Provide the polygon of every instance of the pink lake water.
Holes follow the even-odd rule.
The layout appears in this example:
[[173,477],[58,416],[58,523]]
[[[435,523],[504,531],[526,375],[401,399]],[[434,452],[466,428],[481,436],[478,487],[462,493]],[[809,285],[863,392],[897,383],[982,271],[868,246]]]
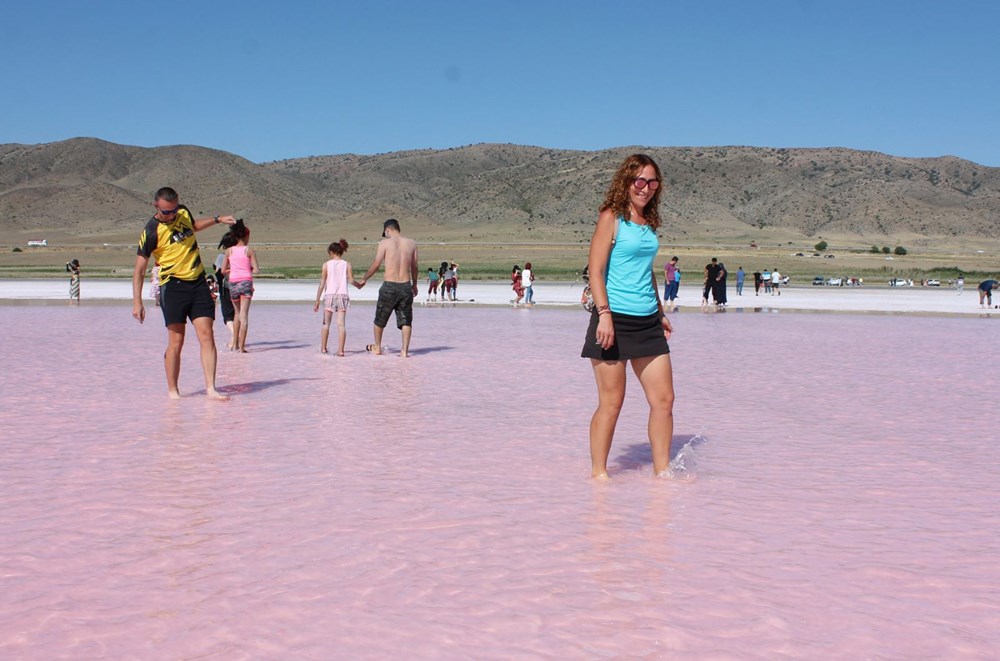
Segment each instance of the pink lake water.
[[[590,481],[587,426],[596,397],[590,366],[578,357],[587,316],[577,310],[417,309],[410,360],[366,355],[372,307],[358,304],[350,313],[347,358],[319,355],[317,319],[308,305],[256,305],[251,312],[250,354],[220,354],[219,385],[234,397],[230,403],[205,402],[194,336],[190,335],[181,375],[182,402],[166,399],[161,356],[166,336],[155,309],[144,327],[131,320],[129,305],[3,306],[3,378],[0,387],[0,658],[737,659],[985,659],[1000,650],[1000,452],[997,448],[997,322],[991,319],[772,313],[675,314],[672,345],[676,385],[675,478],[652,478],[641,392],[633,378],[612,452],[610,484]],[[390,324],[385,343],[398,350],[398,332]]]

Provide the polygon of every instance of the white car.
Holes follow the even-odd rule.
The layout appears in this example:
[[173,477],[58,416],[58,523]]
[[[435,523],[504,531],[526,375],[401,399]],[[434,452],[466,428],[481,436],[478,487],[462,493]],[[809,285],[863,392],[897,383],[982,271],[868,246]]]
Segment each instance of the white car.
[[842,278],[838,277],[831,277],[825,282],[829,286],[842,286]]
[[936,279],[929,279],[926,283],[927,286],[936,287],[940,287],[941,285],[940,281]]

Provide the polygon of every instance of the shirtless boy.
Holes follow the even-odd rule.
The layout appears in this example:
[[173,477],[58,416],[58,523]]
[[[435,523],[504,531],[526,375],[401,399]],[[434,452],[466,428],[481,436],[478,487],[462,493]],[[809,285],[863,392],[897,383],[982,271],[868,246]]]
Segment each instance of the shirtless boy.
[[402,236],[399,223],[394,219],[387,219],[383,225],[383,239],[379,242],[376,256],[372,264],[356,286],[361,289],[384,262],[384,280],[379,292],[374,321],[374,344],[367,347],[374,354],[381,355],[381,345],[383,333],[391,313],[395,312],[396,323],[402,334],[402,342],[401,357],[408,357],[408,352],[412,329],[412,305],[414,297],[418,292],[418,276],[417,249],[415,241]]

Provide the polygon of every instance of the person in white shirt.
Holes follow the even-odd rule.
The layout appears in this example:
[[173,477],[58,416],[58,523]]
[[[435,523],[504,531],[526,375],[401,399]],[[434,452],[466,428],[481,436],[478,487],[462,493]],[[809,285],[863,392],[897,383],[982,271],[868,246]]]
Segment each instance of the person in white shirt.
[[780,296],[781,294],[779,287],[780,287],[782,277],[779,271],[776,268],[771,275],[771,280],[772,290],[771,294],[774,295],[776,294]]
[[521,280],[524,291],[524,301],[526,305],[533,305],[533,282],[534,278],[530,261],[525,266],[521,273]]

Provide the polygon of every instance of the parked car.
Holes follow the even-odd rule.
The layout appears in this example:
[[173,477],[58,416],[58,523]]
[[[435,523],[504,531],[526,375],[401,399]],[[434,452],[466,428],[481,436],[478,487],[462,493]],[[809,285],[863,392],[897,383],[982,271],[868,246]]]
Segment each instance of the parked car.
[[936,287],[940,287],[941,285],[940,281],[936,279],[928,279],[926,285],[929,286]]
[[814,286],[821,286],[825,285],[825,280],[823,276],[815,276],[812,282],[813,287]]
[[889,281],[889,287],[907,287],[912,286],[912,281],[904,278],[895,278]]
[[831,254],[826,254],[824,257],[828,259],[834,259],[835,257],[835,255]]
[[826,282],[827,285],[832,286],[841,286],[843,281],[841,277],[830,277]]

